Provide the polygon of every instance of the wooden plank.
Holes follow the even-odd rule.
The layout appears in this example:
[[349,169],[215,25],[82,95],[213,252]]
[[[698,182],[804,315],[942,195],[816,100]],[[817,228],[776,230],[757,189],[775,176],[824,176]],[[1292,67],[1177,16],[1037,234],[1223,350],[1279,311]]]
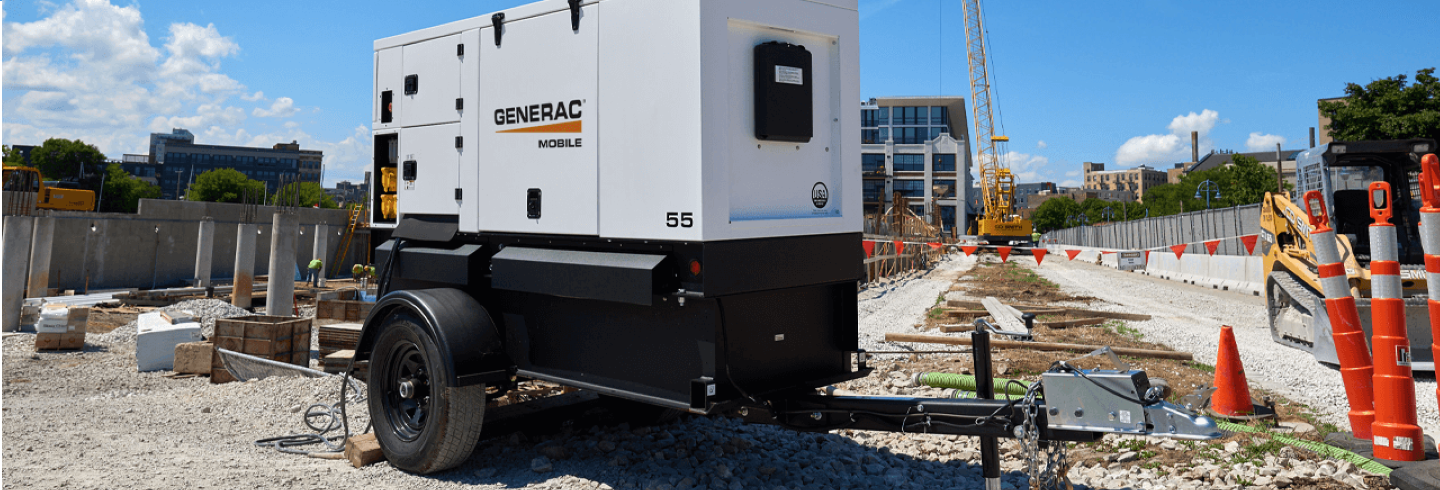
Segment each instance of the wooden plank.
[[1082,318],[1084,319],[1068,320],[1062,320],[1043,322],[1043,325],[1049,328],[1067,328],[1071,327],[1097,325],[1105,323],[1109,319],[1103,318]]
[[[1032,313],[1037,315],[1048,314],[1067,314],[1082,317],[1096,317],[1136,321],[1144,321],[1152,319],[1151,315],[1090,310],[1086,309],[1013,303],[1007,305],[1015,308],[1025,313]],[[983,302],[960,300],[948,300],[946,306],[954,308],[983,308]]]
[[989,311],[981,309],[969,309],[951,310],[947,309],[942,311],[947,317],[964,318],[972,318],[984,316],[989,316]]
[[[991,348],[1004,349],[1025,349],[1035,351],[1065,351],[1081,353],[1090,353],[1105,346],[1093,345],[1039,342],[1028,342],[990,339]],[[950,337],[910,334],[887,333],[885,340],[891,342],[903,342],[954,345],[971,345],[971,338],[967,336],[961,337]],[[1111,347],[1113,351],[1119,355],[1134,357],[1182,360],[1193,360],[1193,354],[1185,352]]]
[[1027,331],[1024,323],[1019,317],[1019,313],[1015,310],[1002,304],[999,300],[993,297],[986,297],[982,302],[987,310],[991,315],[995,322],[996,326],[1002,330],[1014,332],[1023,332]]
[[344,452],[346,458],[357,469],[383,460],[384,456],[374,432],[350,437],[346,440]]

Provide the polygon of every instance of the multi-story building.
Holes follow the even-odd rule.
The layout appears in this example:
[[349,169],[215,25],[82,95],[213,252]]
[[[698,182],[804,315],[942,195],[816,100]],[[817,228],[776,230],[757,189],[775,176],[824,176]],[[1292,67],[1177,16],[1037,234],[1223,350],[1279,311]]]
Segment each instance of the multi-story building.
[[[1061,197],[1067,197],[1076,202],[1081,203],[1088,199],[1097,199],[1114,202],[1133,201],[1135,196],[1131,191],[1123,190],[1112,190],[1086,189],[1066,187],[1060,187],[1053,190],[1046,190],[1034,195],[1028,196],[1025,209],[1032,212],[1048,200]],[[1028,216],[1027,212],[1022,212],[1022,216]]]
[[972,184],[968,126],[964,97],[895,97],[875,98],[861,104],[863,193],[864,211],[868,215],[884,212],[893,206],[893,193],[899,192],[907,198],[912,211],[921,216],[930,216],[931,206],[937,206],[945,231],[958,227],[963,232],[974,218],[966,210],[967,195]]
[[163,199],[177,199],[182,197],[194,178],[207,171],[219,168],[231,168],[266,184],[266,194],[276,193],[283,182],[300,181],[320,183],[322,152],[299,149],[298,143],[278,144],[271,148],[260,148],[194,144],[193,134],[183,129],[175,129],[171,134],[152,133],[151,140],[152,153],[145,162],[126,160],[121,165],[129,173],[145,180],[152,180],[160,187]]
[[1024,209],[1030,207],[1028,203],[1031,197],[1046,192],[1056,192],[1058,188],[1054,182],[1040,182],[1038,183],[1027,183],[1017,184],[1015,187],[1014,197],[1016,209]]
[[362,203],[367,196],[368,190],[366,183],[357,183],[346,180],[343,180],[336,183],[335,188],[326,188],[325,192],[335,201],[337,205],[343,206],[349,203]]
[[1129,191],[1133,199],[1143,200],[1144,192],[1152,187],[1169,183],[1167,172],[1154,169],[1143,165],[1135,168],[1106,171],[1104,163],[1084,162],[1082,167],[1084,175],[1084,189]]
[[[1275,168],[1277,157],[1277,151],[1269,151],[1236,153],[1232,151],[1212,151],[1197,162],[1186,167],[1185,173],[1215,169],[1232,165],[1235,156],[1240,155],[1257,160],[1261,164],[1271,169]],[[1303,149],[1289,149],[1287,150],[1280,150],[1278,155],[1282,174],[1286,183],[1294,186],[1296,175],[1296,157]]]

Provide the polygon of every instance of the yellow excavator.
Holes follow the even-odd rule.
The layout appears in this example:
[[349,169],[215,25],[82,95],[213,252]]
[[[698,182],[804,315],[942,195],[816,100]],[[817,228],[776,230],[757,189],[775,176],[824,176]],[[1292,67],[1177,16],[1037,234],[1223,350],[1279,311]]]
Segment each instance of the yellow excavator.
[[1004,157],[1004,148],[1009,140],[1008,136],[996,135],[992,113],[992,90],[988,74],[987,47],[979,0],[966,0],[964,4],[970,83],[972,94],[971,101],[975,130],[974,139],[979,143],[978,160],[983,209],[975,230],[979,239],[991,244],[1006,245],[1015,242],[1032,242],[1033,223],[1016,214],[1014,197],[1015,185],[1014,178]]
[[79,189],[76,183],[68,182],[44,181],[39,171],[33,167],[15,166],[3,166],[3,188],[6,193],[15,193],[18,202],[33,202],[34,209],[81,211],[94,211],[96,203],[95,193],[89,190]]
[[[1371,223],[1368,185],[1378,181],[1388,182],[1393,190],[1393,223],[1397,231],[1408,336],[1412,349],[1413,371],[1434,371],[1424,258],[1418,228],[1420,207],[1419,178],[1421,156],[1436,151],[1436,142],[1428,139],[1334,142],[1298,153],[1295,196],[1314,189],[1322,193],[1353,294],[1356,298],[1365,338],[1371,337],[1370,296],[1371,292],[1369,264],[1371,255],[1368,227]],[[1274,341],[1312,353],[1318,361],[1333,365],[1338,363],[1315,259],[1306,209],[1283,193],[1267,193],[1261,204],[1260,239],[1265,251],[1264,263],[1267,316]]]

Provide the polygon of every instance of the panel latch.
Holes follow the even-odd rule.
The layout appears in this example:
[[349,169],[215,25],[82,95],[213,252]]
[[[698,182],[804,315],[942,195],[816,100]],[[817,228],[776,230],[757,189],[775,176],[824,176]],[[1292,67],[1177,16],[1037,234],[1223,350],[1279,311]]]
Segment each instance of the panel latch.
[[572,26],[572,30],[578,31],[579,27],[581,10],[580,9],[580,0],[568,0],[571,16]]
[[418,93],[418,75],[413,74],[405,76],[404,81],[404,91],[405,95],[412,95]]
[[501,45],[503,26],[505,16],[503,12],[493,14],[491,18],[493,31],[494,31],[494,42],[497,47]]
[[541,215],[541,190],[537,188],[532,188],[527,190],[527,201],[526,206],[528,219],[540,219]]

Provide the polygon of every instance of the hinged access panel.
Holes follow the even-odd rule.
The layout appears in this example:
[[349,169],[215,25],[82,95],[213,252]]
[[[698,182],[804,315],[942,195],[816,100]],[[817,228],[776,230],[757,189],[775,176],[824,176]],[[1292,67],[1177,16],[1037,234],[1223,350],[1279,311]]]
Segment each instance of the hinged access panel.
[[[456,148],[454,142],[460,131],[460,124],[444,124],[401,129],[399,141],[399,158],[402,168],[413,167],[413,179],[404,169],[398,183],[399,211],[400,216],[412,214],[443,215],[458,215],[462,201],[457,199],[455,189],[459,187],[459,163],[467,151],[474,152],[472,148]],[[462,196],[466,201],[473,198],[468,192]]]
[[[478,135],[476,147],[485,150],[478,164],[478,226],[481,231],[591,235],[598,234],[598,142],[596,138],[601,108],[597,97],[598,31],[591,24],[597,23],[597,4],[581,7],[582,29],[573,30],[569,10],[504,22],[504,38],[498,47],[492,42],[480,42]],[[543,211],[538,219],[531,219],[532,189],[538,189],[543,198]],[[490,41],[493,27],[482,27],[479,38]]]
[[404,46],[401,91],[396,97],[403,100],[402,115],[402,127],[409,127],[454,122],[458,122],[460,113],[455,106],[455,100],[461,97],[460,85],[461,81],[460,68],[464,54],[457,54],[457,47],[461,42],[461,35],[451,35]]

